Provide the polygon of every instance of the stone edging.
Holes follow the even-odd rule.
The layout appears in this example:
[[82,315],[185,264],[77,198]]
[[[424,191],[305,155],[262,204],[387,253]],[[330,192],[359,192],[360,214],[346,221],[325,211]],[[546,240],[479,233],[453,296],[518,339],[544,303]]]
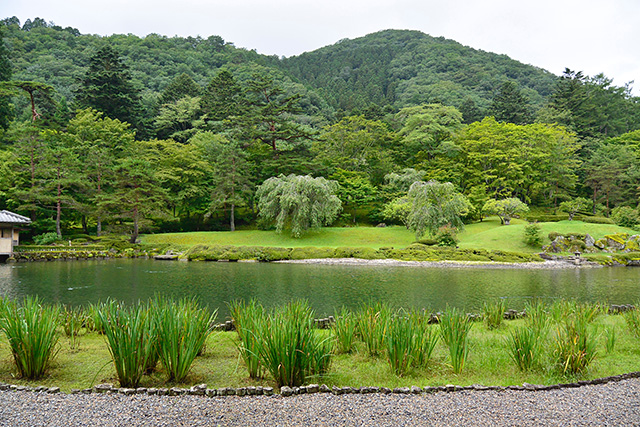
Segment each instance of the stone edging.
[[[221,396],[249,396],[262,395],[266,396],[279,395],[285,397],[302,394],[329,393],[334,395],[351,394],[395,394],[416,395],[441,392],[476,391],[503,391],[512,390],[537,391],[556,390],[617,382],[633,378],[640,378],[640,371],[590,380],[548,385],[540,385],[525,383],[521,385],[501,386],[493,386],[473,385],[467,386],[451,385],[419,387],[415,386],[390,389],[385,387],[342,387],[313,384],[299,387],[282,386],[280,393],[276,393],[272,387],[252,386],[248,387],[211,389],[205,384],[196,385],[188,389],[182,388],[117,388],[110,384],[101,384],[82,390],[74,389],[68,394],[107,394],[175,396],[188,395],[214,397]],[[35,387],[12,385],[0,383],[0,391],[22,391],[52,394],[60,393],[60,387],[49,387],[41,386]]]

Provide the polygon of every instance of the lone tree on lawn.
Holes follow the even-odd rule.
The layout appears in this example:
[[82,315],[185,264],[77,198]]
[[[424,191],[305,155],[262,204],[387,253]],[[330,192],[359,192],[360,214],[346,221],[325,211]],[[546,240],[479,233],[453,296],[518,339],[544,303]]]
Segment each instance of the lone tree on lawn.
[[408,194],[411,205],[408,221],[409,228],[415,231],[417,240],[427,232],[432,236],[442,227],[449,226],[458,229],[463,228],[462,217],[467,215],[471,206],[467,199],[460,193],[455,191],[453,184],[434,181],[425,182],[417,181],[411,185]]
[[559,211],[565,212],[569,214],[569,221],[572,221],[576,213],[588,209],[591,205],[591,201],[585,198],[581,197],[577,197],[577,198],[567,201],[561,203],[559,207]]
[[335,194],[338,184],[334,181],[327,180],[321,177],[315,178],[308,175],[300,176],[291,174],[287,176],[282,175],[267,179],[263,184],[259,186],[256,194],[261,218],[266,221],[275,224],[277,233],[286,228],[291,230],[291,235],[297,238],[310,229],[318,229],[333,222],[341,209],[341,201]]
[[491,199],[486,202],[483,209],[490,214],[494,214],[499,216],[502,224],[509,225],[512,217],[519,214],[528,212],[529,210],[528,206],[517,198],[508,198],[501,200]]

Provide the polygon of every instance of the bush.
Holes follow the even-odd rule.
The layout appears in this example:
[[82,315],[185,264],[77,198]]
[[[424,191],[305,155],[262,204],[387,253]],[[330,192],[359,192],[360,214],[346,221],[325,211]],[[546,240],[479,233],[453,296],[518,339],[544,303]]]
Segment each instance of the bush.
[[586,223],[605,224],[614,224],[613,220],[609,218],[602,216],[580,216],[582,217],[577,217],[574,219],[579,220],[580,220]]
[[632,228],[640,223],[640,217],[637,210],[627,206],[621,206],[613,209],[611,215],[611,219],[618,225],[622,227]]
[[38,235],[37,235],[33,237],[33,240],[36,245],[49,245],[58,241],[59,240],[58,236],[56,232],[50,232]]
[[55,306],[43,306],[37,297],[25,297],[20,305],[12,301],[3,302],[0,308],[0,328],[6,335],[13,357],[16,366],[21,377],[27,379],[37,379],[43,377],[50,362],[55,355],[55,348],[58,341],[57,328],[59,324],[59,308]]
[[439,227],[434,237],[437,242],[438,242],[438,246],[450,247],[454,247],[458,244],[457,234],[457,230],[453,227],[449,226]]
[[542,239],[540,226],[537,223],[533,222],[528,224],[524,227],[523,238],[524,243],[530,246],[535,247],[539,247],[542,243]]

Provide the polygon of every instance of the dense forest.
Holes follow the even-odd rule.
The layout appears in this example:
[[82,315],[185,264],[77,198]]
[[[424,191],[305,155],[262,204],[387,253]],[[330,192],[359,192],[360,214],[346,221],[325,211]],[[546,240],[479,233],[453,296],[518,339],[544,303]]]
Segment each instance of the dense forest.
[[233,45],[220,37],[110,36],[83,35],[73,28],[62,28],[39,18],[22,23],[15,17],[0,21],[0,207],[32,217],[34,234],[82,229],[84,233],[127,232],[134,241],[140,231],[225,230],[258,225],[257,192],[270,177],[304,174],[328,179],[342,204],[341,223],[407,223],[406,202],[410,185],[418,181],[449,182],[468,202],[467,220],[482,220],[488,200],[518,199],[539,212],[554,213],[571,202],[585,215],[638,218],[640,127],[640,104],[628,85],[617,87],[604,75],[589,76],[567,68],[561,76],[510,59],[414,31],[387,30],[289,58],[262,55]]

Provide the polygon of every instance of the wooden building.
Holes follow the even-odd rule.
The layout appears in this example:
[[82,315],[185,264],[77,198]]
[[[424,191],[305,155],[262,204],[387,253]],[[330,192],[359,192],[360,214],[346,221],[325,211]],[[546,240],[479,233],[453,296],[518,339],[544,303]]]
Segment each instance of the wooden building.
[[13,253],[13,248],[19,244],[19,231],[18,227],[30,224],[31,220],[28,218],[6,210],[0,210],[0,256],[11,256]]

